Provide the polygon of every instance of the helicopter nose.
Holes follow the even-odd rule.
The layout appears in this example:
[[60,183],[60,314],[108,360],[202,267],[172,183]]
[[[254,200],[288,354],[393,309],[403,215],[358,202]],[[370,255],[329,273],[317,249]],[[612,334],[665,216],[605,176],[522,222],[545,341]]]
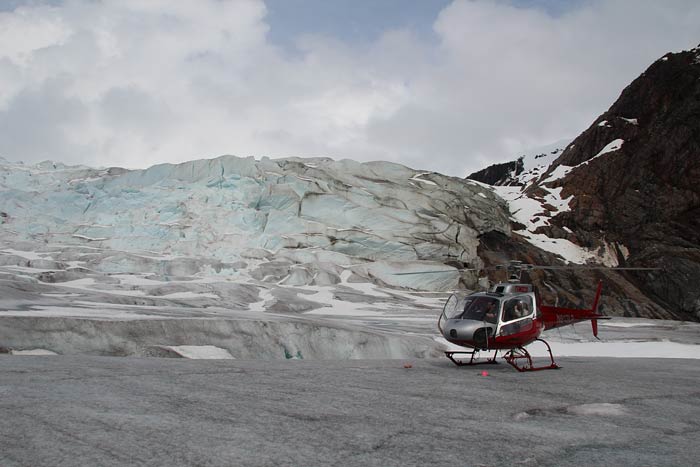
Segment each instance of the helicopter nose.
[[493,335],[493,329],[489,326],[484,326],[484,322],[472,320],[454,320],[449,322],[444,331],[444,337],[451,341],[460,345],[472,346],[482,348],[488,348],[489,340]]

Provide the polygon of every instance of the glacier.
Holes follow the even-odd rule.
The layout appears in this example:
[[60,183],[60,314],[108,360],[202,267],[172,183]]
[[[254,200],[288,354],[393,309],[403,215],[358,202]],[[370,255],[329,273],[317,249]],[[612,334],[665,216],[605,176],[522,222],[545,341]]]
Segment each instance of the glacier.
[[[479,262],[476,253],[479,235],[494,230],[509,234],[510,226],[501,201],[491,192],[474,183],[434,173],[420,172],[389,162],[360,163],[349,160],[334,161],[326,158],[271,160],[225,156],[214,159],[156,166],[143,170],[73,168],[46,162],[28,168],[20,164],[0,164],[0,205],[2,209],[1,237],[6,244],[26,241],[49,249],[53,246],[76,250],[81,247],[113,252],[87,264],[109,274],[120,271],[161,273],[165,275],[191,274],[205,270],[232,275],[241,269],[255,269],[250,263],[269,262],[273,259],[298,264],[314,263],[318,269],[326,262],[344,268],[356,263],[405,263],[431,261]],[[334,276],[334,268],[312,270],[312,277],[320,270]]]
[[[298,354],[310,358],[355,358],[435,355],[440,346],[434,339],[434,321],[449,290],[475,286],[478,277],[460,273],[457,268],[483,266],[477,254],[480,235],[494,231],[510,235],[510,222],[503,200],[481,184],[387,162],[362,163],[324,158],[259,159],[224,156],[213,159],[159,165],[143,170],[73,166],[47,161],[32,166],[0,160],[0,345],[20,349],[36,346],[60,353],[91,353],[117,355],[161,353],[169,346],[217,346],[237,358],[281,358]],[[396,272],[441,271],[433,274],[400,275]],[[269,338],[260,329],[274,330]]]

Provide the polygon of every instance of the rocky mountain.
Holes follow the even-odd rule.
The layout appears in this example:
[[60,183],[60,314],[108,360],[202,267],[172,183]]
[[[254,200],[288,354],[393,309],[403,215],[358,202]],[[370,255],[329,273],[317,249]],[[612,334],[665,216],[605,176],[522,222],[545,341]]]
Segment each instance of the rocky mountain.
[[512,161],[495,164],[471,174],[465,178],[495,186],[523,186],[527,184],[534,178],[542,174],[549,166],[563,151],[570,141],[569,139],[559,141],[549,145],[534,149]]
[[623,91],[618,100],[564,150],[543,172],[521,188],[498,188],[499,193],[507,199],[515,221],[516,236],[574,262],[589,262],[611,266],[663,268],[658,271],[625,272],[623,289],[634,296],[636,307],[626,306],[626,314],[656,316],[664,310],[676,319],[700,319],[700,289],[696,286],[700,273],[700,106],[700,47],[679,53],[669,53],[655,62]]
[[494,164],[484,169],[473,173],[467,177],[467,179],[474,180],[491,185],[496,186],[511,185],[516,184],[517,177],[524,171],[523,157],[521,157],[516,160],[509,162]]

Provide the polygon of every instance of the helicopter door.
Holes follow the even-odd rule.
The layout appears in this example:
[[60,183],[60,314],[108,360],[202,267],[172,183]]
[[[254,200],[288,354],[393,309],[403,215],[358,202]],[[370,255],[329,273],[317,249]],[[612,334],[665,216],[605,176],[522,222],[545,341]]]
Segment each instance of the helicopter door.
[[501,328],[499,334],[505,336],[528,331],[532,329],[533,325],[534,307],[532,297],[528,295],[524,295],[511,298],[504,303],[501,319]]

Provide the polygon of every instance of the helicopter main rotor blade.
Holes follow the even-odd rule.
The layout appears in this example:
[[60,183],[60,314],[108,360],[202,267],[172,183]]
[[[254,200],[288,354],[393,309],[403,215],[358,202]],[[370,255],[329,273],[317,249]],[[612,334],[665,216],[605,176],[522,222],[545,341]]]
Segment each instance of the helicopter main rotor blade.
[[406,272],[392,273],[394,275],[409,275],[426,274],[447,273],[451,273],[465,271],[476,271],[479,269],[458,269],[454,268],[456,269],[443,270],[421,271],[410,272]]
[[528,269],[532,269],[573,270],[638,270],[642,271],[657,270],[662,270],[662,268],[642,267],[617,267],[595,266],[546,266],[528,265],[524,265],[524,268]]
[[582,265],[574,266],[544,266],[520,263],[515,265],[504,264],[481,268],[457,268],[446,270],[418,271],[393,273],[393,275],[406,275],[429,274],[436,274],[456,272],[473,271],[516,270],[523,270],[523,271],[536,269],[551,270],[590,270],[645,271],[650,271],[663,270],[663,268],[653,267],[621,267],[591,266]]

